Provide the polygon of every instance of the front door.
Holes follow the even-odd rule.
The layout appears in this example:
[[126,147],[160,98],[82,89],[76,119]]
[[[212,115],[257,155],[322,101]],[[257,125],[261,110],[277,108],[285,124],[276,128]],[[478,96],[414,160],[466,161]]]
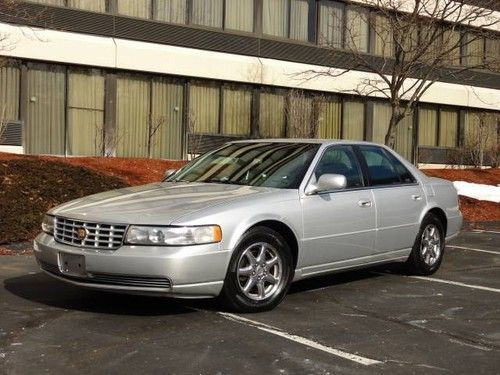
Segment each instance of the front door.
[[334,263],[361,257],[373,255],[376,221],[375,207],[371,190],[364,187],[361,169],[351,146],[338,145],[329,147],[325,150],[311,178],[313,183],[323,174],[341,174],[347,177],[347,188],[340,190],[320,193],[303,197],[302,202],[304,230],[304,244],[299,267],[306,268],[310,267],[311,272],[319,271],[323,268],[328,269]]

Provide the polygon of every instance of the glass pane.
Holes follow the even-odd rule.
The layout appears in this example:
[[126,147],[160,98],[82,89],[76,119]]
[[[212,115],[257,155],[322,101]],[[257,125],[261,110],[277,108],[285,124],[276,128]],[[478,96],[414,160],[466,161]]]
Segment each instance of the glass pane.
[[384,152],[380,147],[366,146],[359,146],[367,165],[371,186],[398,184],[401,182],[399,176],[391,162]]
[[443,33],[443,48],[446,48],[447,54],[446,52],[446,57],[448,61],[448,64],[453,65],[460,65],[460,33],[455,30],[445,30]]
[[152,83],[151,118],[151,138],[150,157],[169,159],[182,159],[183,128],[182,126],[183,120],[183,96],[184,88],[183,84],[171,82],[164,78],[154,78]]
[[260,126],[259,128],[260,136],[264,138],[279,138],[285,136],[285,94],[269,93],[260,93]]
[[338,174],[343,175],[347,178],[347,183],[346,187],[349,188],[362,187],[362,182],[361,173],[354,153],[350,146],[334,146],[326,150],[319,161],[314,173],[314,177],[318,180],[323,174]]
[[66,75],[64,67],[44,64],[33,64],[28,67],[28,99],[27,120],[23,130],[25,139],[26,149],[26,153],[43,154],[64,154],[65,109]]
[[17,120],[19,117],[19,106],[20,84],[20,70],[18,67],[8,66],[0,67],[0,121],[11,120]]
[[321,101],[319,105],[318,128],[318,138],[325,139],[340,139],[341,127],[341,101],[335,98],[328,98],[327,100]]
[[479,66],[483,63],[484,49],[484,38],[478,36],[471,33],[468,33],[465,39],[464,54],[464,61],[467,66]]
[[263,0],[263,33],[268,35],[272,35],[286,38],[288,35],[288,0]]
[[106,12],[106,0],[68,0],[67,5],[67,6],[84,10],[100,12]]
[[303,179],[304,175],[317,151],[320,145],[314,144],[292,143],[278,143],[260,142],[258,143],[246,143],[230,144],[216,150],[207,153],[197,158],[188,164],[172,177],[170,181],[186,180],[194,182],[219,183],[241,185],[270,187],[288,189],[297,189]]
[[437,146],[437,110],[428,108],[419,108],[418,125],[418,134],[419,146]]
[[198,25],[217,28],[222,28],[223,1],[224,0],[192,0],[192,7],[193,5],[192,14],[192,23]]
[[486,56],[486,62],[492,70],[500,71],[500,39],[492,39],[488,38],[486,41],[486,48],[485,52]]
[[189,89],[189,113],[188,128],[190,133],[202,133],[219,134],[219,101],[220,103],[219,87],[211,85],[192,84]]
[[181,24],[185,24],[187,19],[187,0],[156,0],[155,4],[154,15],[154,19],[162,21]]
[[225,28],[227,29],[238,30],[242,31],[253,32],[254,6],[254,0],[226,0],[225,23]]
[[250,90],[241,90],[230,88],[223,88],[223,98],[224,102],[223,106],[224,110],[223,117],[223,134],[238,135],[250,135],[251,111],[251,105],[252,95]]
[[51,5],[64,6],[65,4],[65,0],[30,0],[30,1],[43,4]]
[[151,0],[118,0],[117,3],[117,13],[128,16],[142,18],[150,18],[151,12]]
[[365,104],[360,101],[345,101],[343,109],[343,139],[354,140],[364,140],[364,132],[365,110]]
[[295,40],[308,41],[308,31],[309,9],[309,5],[308,0],[291,0],[290,19],[290,38]]
[[374,29],[375,37],[375,54],[386,57],[389,57],[393,56],[393,52],[394,47],[393,42],[393,31],[390,23],[388,19],[380,15],[375,15],[375,25]]
[[318,43],[319,45],[328,46],[336,48],[342,48],[344,15],[344,4],[331,1],[324,1],[320,3],[319,14],[319,20]]
[[346,11],[346,48],[350,49],[357,52],[368,52],[369,36],[368,11],[365,9],[354,7],[348,7]]
[[302,91],[293,90],[289,93],[288,98],[289,103],[287,110],[288,136],[291,138],[310,138],[313,134],[312,123],[313,101],[311,97],[306,96]]
[[72,70],[68,72],[68,99],[67,106],[68,118],[66,140],[66,153],[70,155],[101,155],[104,149],[103,138],[104,112],[104,77],[101,71],[94,69],[82,70]]
[[457,146],[458,119],[458,115],[457,111],[451,110],[440,110],[439,147],[453,147]]
[[117,156],[132,157],[148,157],[148,145],[150,105],[150,83],[149,79],[137,76],[120,76],[117,81],[117,111],[115,140]]

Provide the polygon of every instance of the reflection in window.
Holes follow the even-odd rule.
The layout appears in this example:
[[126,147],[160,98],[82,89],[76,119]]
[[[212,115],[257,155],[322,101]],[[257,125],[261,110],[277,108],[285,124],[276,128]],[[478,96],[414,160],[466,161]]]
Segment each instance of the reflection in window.
[[253,26],[254,12],[254,0],[226,0],[225,7],[226,5],[225,14],[225,28],[227,29],[244,31],[249,32],[253,32],[254,24]]
[[168,22],[172,23],[185,24],[187,20],[187,0],[156,0],[155,3],[154,17],[156,20]]
[[222,28],[223,0],[192,0],[192,23],[198,25],[217,28]]
[[344,4],[333,1],[321,1],[319,9],[319,22],[318,43],[319,45],[328,46],[336,48],[342,48],[344,15]]

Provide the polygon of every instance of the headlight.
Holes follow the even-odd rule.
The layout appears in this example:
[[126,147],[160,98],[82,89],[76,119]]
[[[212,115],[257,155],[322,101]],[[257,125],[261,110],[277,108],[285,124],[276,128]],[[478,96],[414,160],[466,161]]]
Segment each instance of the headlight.
[[42,222],[42,230],[47,233],[49,234],[53,234],[54,232],[55,221],[55,217],[50,215],[45,215]]
[[129,244],[156,245],[171,245],[173,246],[215,243],[222,241],[222,232],[220,227],[216,225],[210,226],[176,227],[161,227],[139,226],[132,225],[128,229],[125,242]]

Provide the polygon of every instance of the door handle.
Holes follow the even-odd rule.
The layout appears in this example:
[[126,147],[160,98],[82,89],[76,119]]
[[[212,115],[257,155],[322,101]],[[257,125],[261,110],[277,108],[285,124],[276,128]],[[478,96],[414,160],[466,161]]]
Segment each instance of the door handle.
[[415,194],[411,196],[412,199],[416,201],[422,200],[422,196],[418,194]]
[[370,200],[364,199],[362,199],[358,201],[358,206],[362,207],[363,208],[371,207],[372,206],[372,202]]

